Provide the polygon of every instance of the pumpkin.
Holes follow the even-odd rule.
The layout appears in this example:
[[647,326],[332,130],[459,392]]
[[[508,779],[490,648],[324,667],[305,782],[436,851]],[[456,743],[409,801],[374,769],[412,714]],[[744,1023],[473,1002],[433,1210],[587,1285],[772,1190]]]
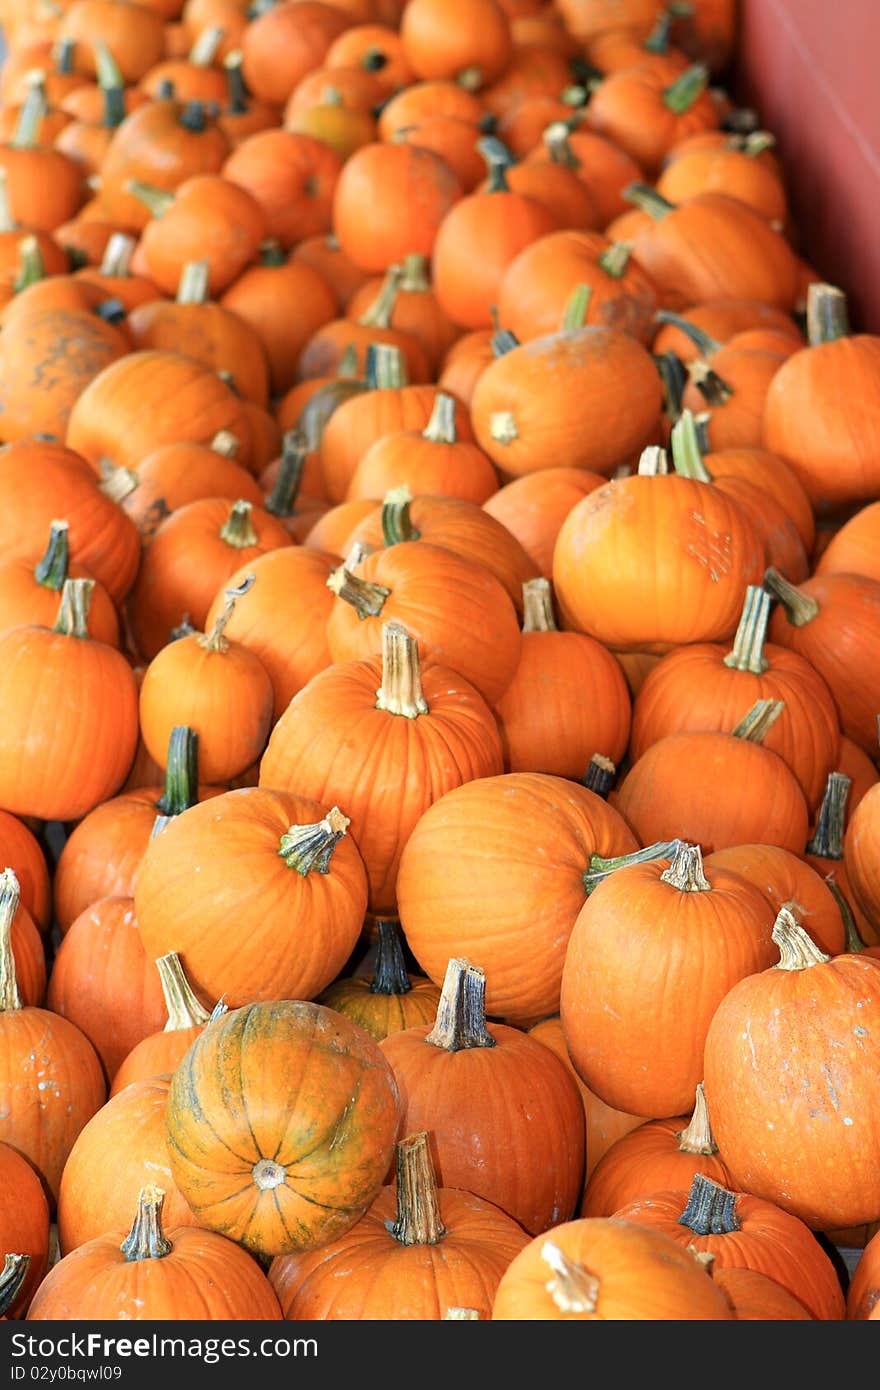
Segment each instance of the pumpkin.
[[836,527],[813,568],[816,575],[843,573],[855,574],[880,582],[880,566],[877,562],[877,529],[880,518],[880,502],[872,502],[858,508],[842,525]]
[[[472,781],[443,795],[421,818],[402,853],[397,885],[399,915],[408,943],[422,967],[437,984],[443,981],[450,955],[477,956],[486,963],[488,1013],[509,1023],[528,1024],[557,1011],[567,938],[587,894],[584,879],[593,859],[630,852],[638,847],[634,836],[618,813],[597,795],[573,782],[547,774],[510,773]],[[524,952],[530,966],[523,970]]]
[[564,1035],[575,1068],[589,1087],[615,1108],[660,1119],[685,1114],[702,1077],[704,1040],[716,1007],[736,981],[771,964],[774,954],[765,899],[753,885],[722,869],[706,875],[698,846],[677,842],[673,847],[657,844],[648,860],[643,853],[614,870],[590,893],[571,930],[562,973],[560,1013]]
[[715,1285],[702,1263],[665,1234],[630,1221],[606,1218],[583,1218],[559,1223],[549,1236],[539,1234],[511,1261],[498,1286],[492,1312],[492,1320],[588,1320],[665,1321],[732,1320],[733,1314],[723,1291]]
[[653,350],[659,354],[672,350],[686,364],[699,355],[701,350],[694,338],[690,336],[681,320],[701,330],[715,342],[725,343],[736,334],[755,329],[788,334],[795,346],[803,344],[803,337],[792,315],[758,300],[722,299],[692,305],[675,315],[664,312],[658,314],[657,321],[660,325],[652,344]]
[[311,235],[300,240],[290,253],[290,261],[295,264],[306,264],[321,273],[333,290],[340,310],[345,308],[355,292],[368,278],[368,272],[356,264],[342,249],[334,233]]
[[[568,514],[559,531],[553,555],[553,582],[564,621],[616,650],[662,653],[689,643],[724,640],[735,632],[745,587],[761,580],[761,548],[754,526],[736,502],[691,480],[675,475],[654,475],[654,458],[646,450],[635,476],[619,478],[588,494]],[[646,603],[644,576],[647,567],[651,575],[650,604]]]
[[27,1320],[74,1321],[86,1317],[101,1320],[188,1320],[195,1311],[207,1321],[281,1321],[280,1308],[264,1274],[243,1250],[221,1236],[189,1226],[171,1229],[166,1237],[161,1219],[165,1190],[151,1185],[141,1189],[132,1229],[120,1244],[119,1233],[102,1235],[75,1248],[53,1266],[30,1306]]
[[42,934],[48,931],[52,915],[52,893],[47,858],[41,843],[32,829],[20,819],[5,811],[0,811],[0,857],[5,865],[13,869],[19,882],[21,901]]
[[520,543],[543,577],[549,579],[552,574],[553,551],[559,530],[567,515],[584,496],[605,484],[606,480],[601,474],[584,469],[561,466],[526,474],[507,483],[484,502],[483,509],[504,525]]
[[91,1042],[99,1056],[109,1083],[133,1046],[162,1025],[164,1013],[163,995],[153,964],[144,953],[130,896],[99,899],[74,920],[55,955],[49,980],[46,1001],[49,1009],[74,1023]]
[[785,707],[763,740],[763,746],[777,752],[795,773],[810,809],[818,806],[829,773],[836,762],[840,738],[836,708],[829,688],[808,661],[787,649],[765,642],[771,604],[769,593],[757,586],[748,586],[737,633],[730,651],[722,644],[690,644],[666,655],[644,680],[634,705],[630,756],[635,763],[657,739],[675,733],[700,729],[730,732],[758,698],[782,699]]
[[231,180],[216,173],[204,173],[185,179],[174,191],[158,190],[148,184],[134,181],[129,190],[143,200],[152,216],[142,231],[131,263],[133,272],[149,279],[166,295],[176,295],[183,268],[190,262],[204,259],[207,267],[207,294],[216,299],[234,283],[254,258],[266,233],[266,221],[263,209],[251,193]]
[[667,153],[680,140],[699,131],[715,129],[719,121],[717,108],[708,90],[709,72],[705,64],[697,63],[682,72],[678,61],[666,59],[654,64],[642,63],[610,73],[593,89],[587,109],[587,120],[594,130],[613,141],[628,154],[650,175],[658,173]]
[[557,163],[574,172],[585,185],[597,210],[598,225],[611,237],[611,223],[630,208],[624,195],[629,186],[643,177],[641,166],[613,141],[579,124],[581,118],[577,113],[567,121],[553,121],[543,131],[541,143],[526,156],[528,161]]
[[583,633],[560,632],[555,621],[550,581],[541,578],[526,581],[523,586],[524,608],[523,634],[519,662],[512,681],[497,704],[506,771],[514,772],[531,771],[578,778],[596,751],[619,763],[629,741],[630,699],[621,668],[607,649]]
[[311,799],[269,789],[250,787],[224,793],[174,818],[147,846],[136,880],[135,908],[145,949],[152,959],[176,949],[194,989],[205,998],[224,998],[231,1008],[259,999],[314,997],[336,977],[357,942],[367,900],[366,870],[351,836],[347,835],[348,819],[336,806],[328,810]]
[[485,112],[480,97],[456,81],[443,78],[435,78],[413,82],[391,96],[383,105],[378,118],[378,130],[380,139],[385,142],[391,142],[408,128],[432,115],[458,119],[475,127],[479,126]]
[[[82,566],[70,564],[68,521],[55,519],[51,522],[46,549],[36,562],[33,557],[13,557],[0,564],[0,632],[21,625],[51,626],[57,617],[60,594],[67,577],[89,578]],[[105,587],[95,582],[89,606],[87,629],[90,636],[111,646],[119,645],[119,622],[115,607]]]
[[809,809],[795,775],[779,755],[762,746],[763,736],[781,712],[782,701],[759,701],[730,733],[700,732],[670,734],[651,745],[625,775],[614,795],[614,805],[645,844],[678,835],[699,844],[705,852],[745,843],[764,842],[799,852],[808,835]]
[[512,46],[509,19],[503,7],[495,0],[452,0],[410,0],[404,9],[400,30],[404,53],[416,76],[424,80],[454,80],[471,92],[492,85],[504,72],[511,58]]
[[800,854],[773,844],[754,843],[737,845],[714,851],[704,859],[705,867],[724,869],[745,878],[763,893],[774,922],[781,906],[795,904],[799,922],[820,948],[833,954],[838,954],[845,949],[845,934],[840,909],[828,883]]
[[348,486],[347,501],[363,498],[379,499],[393,489],[404,487],[413,495],[439,495],[482,504],[498,489],[498,478],[495,468],[486,454],[473,442],[458,438],[455,425],[456,401],[444,392],[437,392],[430,418],[423,430],[401,430],[382,435],[371,444],[357,465]]
[[259,98],[279,106],[283,104],[302,77],[324,60],[331,44],[351,23],[342,9],[319,0],[298,0],[306,7],[295,11],[292,6],[275,6],[255,16],[245,28],[242,36],[243,76],[248,88]]
[[359,974],[342,976],[328,986],[318,998],[317,1002],[337,1011],[361,1026],[378,1042],[393,1032],[434,1021],[440,996],[440,988],[423,975],[410,973],[407,969],[402,936],[397,919],[379,918],[376,923],[376,949],[372,976]]
[[442,158],[432,150],[414,144],[374,141],[357,149],[346,161],[337,180],[333,197],[332,224],[341,249],[358,266],[370,273],[383,272],[409,254],[431,255],[439,228],[449,209],[464,195],[456,174]]
[[512,1259],[529,1241],[522,1228],[495,1205],[471,1193],[437,1185],[426,1131],[401,1139],[396,1146],[396,1192],[385,1186],[356,1226],[331,1243],[313,1251],[276,1257],[269,1268],[269,1279],[278,1296],[285,1319],[295,1321],[348,1319],[435,1320],[450,1316],[452,1307],[468,1306],[476,1317],[488,1318],[498,1281]]
[[[393,1155],[400,1102],[393,1074],[378,1046],[361,1028],[325,1006],[288,999],[236,1008],[210,1023],[191,1046],[172,1077],[167,1119],[169,1150],[175,1179],[201,1224],[226,1235],[259,1256],[282,1255],[326,1245],[356,1224],[377,1195]],[[241,1109],[229,1105],[230,1086],[241,1096]],[[269,1079],[275,1070],[284,1079],[280,1087]]]
[[0,167],[4,172],[8,205],[15,222],[34,232],[51,232],[76,216],[86,199],[85,171],[77,161],[49,143],[42,143],[40,129],[45,108],[44,99],[37,85],[31,85],[20,110],[13,135],[0,144]]
[[787,1210],[747,1190],[731,1190],[705,1174],[697,1173],[689,1187],[662,1190],[623,1204],[615,1214],[615,1220],[632,1221],[658,1231],[698,1254],[711,1254],[715,1266],[745,1267],[769,1275],[796,1297],[816,1320],[840,1320],[844,1312],[844,1297],[834,1264],[803,1222]]
[[722,1289],[731,1304],[736,1320],[811,1320],[811,1315],[797,1297],[787,1291],[778,1281],[751,1269],[728,1267],[716,1268],[712,1266],[712,1281]]
[[880,1300],[880,1281],[877,1258],[880,1253],[880,1239],[875,1235],[865,1247],[852,1273],[846,1296],[846,1317],[850,1320],[864,1320],[871,1317]]
[[448,963],[434,1027],[414,1026],[384,1038],[379,1047],[392,1068],[401,1094],[400,1136],[423,1126],[430,1129],[432,1157],[442,1186],[460,1188],[493,1202],[534,1236],[572,1215],[582,1186],[585,1157],[581,1102],[570,1072],[551,1050],[514,1027],[494,1023],[487,1028],[485,1008],[486,978],[483,970],[460,957]]
[[348,375],[348,362],[355,377],[363,376],[370,343],[384,343],[399,348],[403,356],[408,379],[417,382],[427,382],[432,376],[426,354],[417,338],[405,330],[392,325],[392,317],[403,272],[402,265],[391,265],[374,293],[359,313],[349,304],[344,315],[324,323],[305,341],[297,363],[298,378],[329,377],[338,372],[344,358]]
[[0,1251],[6,1261],[13,1252],[19,1252],[27,1258],[25,1275],[16,1292],[3,1310],[10,1319],[23,1316],[46,1271],[48,1260],[50,1231],[48,1202],[37,1174],[25,1158],[7,1143],[0,1143]]
[[115,1072],[110,1089],[111,1098],[133,1082],[171,1075],[191,1044],[211,1018],[225,1011],[226,1005],[218,1003],[212,1015],[203,1007],[191,989],[175,951],[155,960],[168,1019],[162,1031],[149,1034],[133,1046]]
[[222,497],[231,502],[239,499],[257,505],[264,503],[263,493],[253,475],[235,460],[240,442],[227,431],[221,431],[207,444],[170,442],[160,446],[138,462],[137,473],[121,468],[110,468],[102,488],[106,495],[114,495],[122,508],[137,526],[144,544],[151,540],[162,521],[187,503],[204,499]]
[[[705,1038],[704,1081],[718,1147],[738,1187],[789,1211],[815,1229],[847,1227],[876,1219],[880,1204],[874,1185],[873,1155],[879,1129],[873,1110],[873,1090],[866,1080],[874,1074],[875,1029],[871,1020],[880,1000],[880,961],[858,952],[830,957],[816,947],[787,908],[781,908],[773,933],[780,957],[778,964],[738,983],[719,1005]],[[783,1064],[791,1056],[799,1058],[796,1072]],[[852,1018],[857,1003],[858,1022]]]
[[843,842],[843,867],[852,891],[853,906],[860,910],[862,929],[868,928],[868,936],[871,944],[880,943],[880,866],[876,850],[876,828],[880,797],[876,783],[854,810]]
[[[441,307],[430,278],[427,257],[411,254],[404,259],[390,318],[391,326],[414,336],[420,343],[427,357],[431,376],[436,377],[445,354],[460,335],[460,331]],[[374,276],[354,291],[346,312],[356,317],[365,311],[372,302],[382,282]]]
[[58,1232],[61,1254],[66,1254],[110,1230],[121,1228],[141,1187],[152,1182],[161,1183],[166,1195],[166,1211],[169,1222],[176,1226],[200,1224],[175,1186],[170,1170],[165,1121],[171,1077],[164,1075],[133,1082],[108,1100],[80,1131],[64,1167],[58,1201]]
[[75,819],[95,807],[119,788],[134,756],[137,739],[137,692],[130,666],[117,649],[89,637],[86,624],[93,579],[68,579],[63,587],[58,617],[53,627],[31,626],[13,628],[0,637],[0,705],[3,732],[0,738],[0,799],[8,810],[45,819]]
[[202,29],[185,56],[170,56],[149,70],[141,79],[139,85],[150,97],[161,98],[169,83],[178,99],[223,102],[227,92],[227,84],[223,70],[219,63],[225,32],[223,28],[215,26]]
[[137,3],[121,6],[113,0],[74,0],[73,4],[65,6],[59,28],[59,37],[76,43],[77,64],[84,64],[84,71],[89,74],[95,70],[95,44],[104,44],[111,54],[127,84],[138,82],[163,56],[163,18],[152,6]]
[[716,191],[736,197],[756,210],[769,222],[784,226],[788,216],[787,197],[779,169],[759,158],[775,144],[772,135],[765,131],[755,131],[745,136],[730,135],[718,145],[692,148],[678,153],[674,147],[668,151],[669,161],[658,177],[656,186],[659,193],[675,204],[701,192]]
[[416,640],[400,623],[383,623],[381,657],[334,664],[314,677],[291,701],[274,728],[260,766],[260,785],[313,798],[316,802],[346,806],[354,836],[368,873],[370,911],[381,916],[396,911],[396,878],[402,850],[424,811],[448,790],[474,778],[502,772],[501,745],[493,713],[477,690],[453,670],[433,663],[422,670]]
[[19,903],[19,886],[13,870],[5,868],[0,876],[0,1047],[4,1059],[0,1113],[0,1140],[18,1151],[34,1168],[54,1209],[63,1168],[78,1133],[105,1101],[106,1088],[102,1066],[92,1044],[73,1023],[48,1010],[22,1004],[11,946],[12,923]]

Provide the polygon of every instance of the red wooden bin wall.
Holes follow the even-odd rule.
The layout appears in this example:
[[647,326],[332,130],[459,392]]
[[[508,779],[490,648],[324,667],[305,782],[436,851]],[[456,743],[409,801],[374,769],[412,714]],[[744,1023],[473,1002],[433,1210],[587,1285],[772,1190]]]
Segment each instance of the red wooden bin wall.
[[756,108],[764,125],[775,134],[788,175],[792,208],[800,233],[800,251],[822,276],[847,291],[853,328],[880,334],[880,0],[741,0],[741,31],[736,70],[731,85],[740,101]]

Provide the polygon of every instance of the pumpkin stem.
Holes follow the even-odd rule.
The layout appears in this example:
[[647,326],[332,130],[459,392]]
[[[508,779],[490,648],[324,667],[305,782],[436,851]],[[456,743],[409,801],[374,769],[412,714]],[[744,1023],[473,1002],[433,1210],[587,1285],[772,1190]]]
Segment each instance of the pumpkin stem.
[[574,332],[583,329],[586,324],[592,293],[591,287],[586,284],[579,284],[572,291],[566,304],[561,325],[561,332]]
[[194,66],[206,68],[210,67],[214,64],[226,32],[222,27],[212,26],[204,29],[197,37],[189,51],[187,61]]
[[16,230],[16,224],[12,216],[8,191],[8,174],[5,168],[0,168],[0,232],[11,232]]
[[463,958],[451,958],[448,964],[434,1026],[425,1038],[425,1042],[451,1052],[478,1047],[495,1047],[495,1040],[486,1028],[485,1001],[485,972]]
[[67,579],[63,583],[58,616],[52,630],[57,633],[83,639],[88,637],[87,625],[90,602],[96,580],[89,578]]
[[39,584],[56,592],[62,589],[69,571],[69,545],[67,520],[53,520],[50,525],[50,537],[46,551],[34,570],[34,577]]
[[609,276],[615,279],[621,279],[626,272],[633,250],[633,243],[621,241],[612,243],[598,258],[598,264]]
[[559,630],[554,618],[551,584],[547,578],[539,577],[524,581],[522,586],[523,600],[523,632],[551,632]]
[[265,509],[273,515],[280,518],[296,516],[296,503],[307,456],[307,440],[303,431],[295,428],[286,431],[283,436],[280,467],[273,488],[265,500]]
[[235,459],[240,450],[240,440],[231,431],[223,429],[217,432],[211,441],[209,447],[215,452],[228,459]]
[[798,971],[820,963],[827,963],[831,957],[822,951],[803,928],[789,906],[783,904],[779,909],[770,937],[780,950],[780,960],[771,968],[785,970]]
[[678,1133],[679,1152],[707,1155],[713,1155],[719,1151],[712,1134],[704,1088],[702,1081],[696,1085],[695,1106],[689,1125]]
[[657,354],[651,354],[660,378],[663,391],[665,416],[673,425],[681,416],[683,392],[687,379],[687,372],[680,358],[672,350]]
[[151,839],[161,832],[170,820],[195,804],[198,799],[198,733],[194,728],[184,725],[174,727],[169,737],[163,794],[156,803],[157,816],[151,831]]
[[106,497],[120,505],[140,484],[138,477],[134,471],[126,467],[114,464],[107,458],[100,458],[101,480],[98,485],[98,489]]
[[238,550],[258,545],[258,537],[251,519],[252,502],[238,498],[232,506],[229,517],[222,527],[219,533],[220,538]]
[[127,278],[130,274],[130,261],[137,244],[136,239],[127,234],[114,232],[108,240],[100,266],[100,274],[112,278]]
[[186,612],[182,617],[181,622],[170,629],[169,636],[169,641],[176,641],[189,636],[196,634],[198,630],[193,626],[189,620],[189,616]]
[[476,148],[487,164],[488,172],[486,192],[510,192],[506,172],[515,162],[510,150],[497,137],[486,135],[477,141]]
[[168,1020],[163,1031],[170,1032],[207,1024],[211,1017],[195,996],[187,979],[178,955],[173,951],[155,960],[159,972],[163,994],[168,1014]]
[[9,143],[13,148],[24,149],[32,149],[38,144],[39,130],[47,109],[45,93],[42,81],[29,83],[28,90],[20,109],[14,133]]
[[820,609],[818,602],[812,596],[805,594],[787,579],[775,567],[769,567],[764,573],[763,586],[777,602],[782,605],[789,623],[798,627],[804,626],[818,616]]
[[446,1233],[441,1216],[438,1189],[426,1130],[401,1139],[396,1146],[396,1162],[397,1210],[396,1219],[390,1227],[390,1234],[403,1246],[439,1244]]
[[390,329],[392,316],[403,276],[402,265],[393,264],[388,267],[377,295],[358,320],[361,325],[386,330]]
[[237,587],[226,588],[224,606],[218,614],[210,631],[198,637],[198,644],[206,651],[224,653],[229,649],[229,641],[225,636],[225,629],[233,614],[238,599],[246,595],[253,586],[256,576],[249,572]]
[[285,834],[281,836],[279,853],[288,867],[305,877],[313,870],[320,874],[327,874],[335,847],[346,833],[350,820],[335,805],[320,822],[308,825],[291,825]]
[[330,573],[326,582],[328,587],[338,596],[354,608],[360,620],[380,615],[391,590],[384,586],[373,583],[351,574],[350,570],[343,564]]
[[479,1314],[477,1310],[473,1308],[457,1307],[449,1307],[444,1317],[444,1320],[479,1320]]
[[276,238],[266,238],[260,243],[258,256],[260,266],[279,267],[286,263],[287,257],[281,244]]
[[700,846],[680,842],[675,851],[670,866],[660,874],[661,881],[672,886],[681,892],[698,892],[711,891],[711,886],[704,872]]
[[601,1281],[581,1265],[571,1260],[554,1241],[546,1240],[541,1247],[541,1258],[552,1271],[553,1277],[546,1282],[545,1287],[557,1308],[564,1313],[594,1313],[597,1307]]
[[358,367],[357,351],[354,344],[350,342],[337,361],[335,375],[339,378],[352,379],[357,377]]
[[704,330],[684,317],[669,310],[661,309],[656,312],[654,317],[656,322],[676,327],[698,350],[703,357],[710,357],[722,347],[722,343],[712,337]]
[[654,188],[648,184],[636,181],[626,186],[622,191],[623,199],[646,213],[655,221],[660,221],[675,210],[675,205],[665,198]]
[[207,259],[186,263],[183,268],[180,276],[176,298],[177,304],[205,304],[208,298],[209,266]]
[[736,1194],[703,1174],[697,1173],[694,1177],[687,1203],[678,1223],[686,1226],[698,1236],[732,1234],[741,1228],[735,1211]]
[[672,25],[675,17],[668,6],[658,15],[653,28],[648,36],[644,41],[642,47],[647,52],[665,56],[668,52]]
[[867,947],[859,932],[852,910],[848,901],[840,888],[832,871],[825,876],[825,881],[837,904],[844,925],[845,935],[845,948],[846,952],[855,954],[863,952]]
[[716,372],[707,361],[698,357],[691,361],[687,369],[690,380],[694,383],[709,405],[716,407],[723,405],[733,397],[734,391],[727,381]]
[[512,412],[508,411],[490,413],[490,435],[497,443],[507,446],[516,440],[519,436],[515,418]]
[[102,88],[103,97],[102,124],[105,128],[114,129],[121,125],[126,116],[125,95],[123,86],[107,86]]
[[204,101],[188,101],[184,105],[179,118],[181,125],[192,133],[203,133],[207,126],[207,115]]
[[688,112],[706,89],[709,81],[709,71],[704,63],[696,63],[691,66],[664,90],[662,100],[667,109],[680,116]]
[[731,732],[733,736],[758,744],[762,743],[770,729],[783,712],[785,705],[784,700],[759,699]]
[[805,848],[805,852],[827,859],[842,860],[847,806],[852,780],[849,776],[838,771],[832,771],[828,777],[814,832]]
[[458,73],[455,79],[456,83],[467,91],[476,92],[483,83],[482,70],[477,66],[469,66]]
[[807,338],[810,346],[816,346],[849,336],[850,331],[846,296],[842,290],[835,286],[825,283],[811,283],[807,290]]
[[456,403],[453,397],[441,391],[436,395],[429,420],[422,432],[422,438],[440,444],[454,444],[457,439],[455,417]]
[[607,798],[615,780],[617,769],[615,763],[609,758],[599,753],[595,753],[591,758],[582,781],[582,785],[603,799]]
[[647,863],[657,859],[673,859],[682,842],[677,839],[669,841],[658,842],[629,854],[605,858],[596,854],[591,856],[588,870],[581,876],[587,896],[593,892],[603,880],[619,869],[635,864]]
[[376,709],[412,719],[430,711],[422,691],[418,643],[399,622],[385,622],[382,628],[382,684],[377,692]]
[[403,260],[403,274],[400,284],[400,289],[408,292],[421,293],[427,292],[431,287],[427,259],[424,255],[417,253],[410,253]]
[[420,539],[421,534],[412,522],[410,509],[413,501],[413,497],[407,485],[403,484],[398,488],[389,490],[384,499],[382,507],[381,520],[384,543],[386,547],[401,543]]
[[400,924],[396,919],[380,918],[375,922],[378,936],[374,972],[370,987],[370,993],[384,995],[401,995],[411,991],[412,985],[406,966]]
[[46,277],[44,258],[37,239],[33,234],[29,234],[18,240],[18,268],[13,287],[15,293],[19,293],[30,285],[42,280]]
[[176,197],[173,193],[158,189],[140,180],[134,179],[127,179],[124,183],[124,191],[130,194],[146,207],[152,217],[161,218],[174,203]]
[[712,476],[704,464],[695,417],[689,409],[684,409],[672,428],[670,442],[674,470],[677,475],[708,483],[712,481]]
[[642,452],[638,461],[637,474],[642,477],[654,477],[667,475],[670,471],[667,451],[662,446],[648,446]]
[[130,1232],[119,1248],[129,1262],[164,1257],[171,1253],[173,1247],[162,1231],[161,1212],[165,1196],[164,1190],[154,1186],[145,1186],[139,1193],[137,1212]]
[[31,1260],[31,1255],[24,1253],[7,1253],[4,1257],[3,1267],[0,1271],[0,1319],[4,1316],[13,1305],[20,1293],[25,1281]]
[[759,675],[770,667],[764,655],[764,648],[771,604],[770,595],[761,586],[749,585],[746,590],[746,596],[740,620],[734,640],[733,648],[723,659],[725,666],[740,671],[746,671]]
[[222,61],[226,76],[227,94],[227,113],[232,114],[245,114],[248,109],[248,98],[249,94],[242,73],[243,53],[237,49],[229,52]]
[[385,343],[369,343],[366,349],[364,360],[364,377],[368,389],[399,389],[408,384],[405,357],[400,348]]
[[125,85],[122,73],[111,51],[103,41],[97,39],[92,45],[97,84],[104,90],[113,89],[124,89]]
[[557,121],[550,124],[545,128],[542,134],[542,140],[548,151],[552,162],[573,170],[580,168],[582,162],[575,153],[569,140],[570,130],[565,121]]
[[17,877],[13,869],[8,867],[0,874],[0,1013],[21,1010],[22,1004],[16,976],[16,970],[11,940],[12,926],[20,901],[20,889]]

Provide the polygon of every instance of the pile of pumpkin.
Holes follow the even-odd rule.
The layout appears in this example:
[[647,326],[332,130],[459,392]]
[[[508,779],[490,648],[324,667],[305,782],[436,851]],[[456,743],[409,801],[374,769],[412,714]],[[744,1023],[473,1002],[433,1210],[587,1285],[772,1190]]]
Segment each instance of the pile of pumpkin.
[[0,78],[0,1077],[0,1309],[8,1318],[421,1319],[862,1319],[880,1316],[880,542],[880,338],[848,331],[845,297],[802,260],[773,138],[716,85],[736,47],[733,0],[225,0],[2,0],[8,56]]

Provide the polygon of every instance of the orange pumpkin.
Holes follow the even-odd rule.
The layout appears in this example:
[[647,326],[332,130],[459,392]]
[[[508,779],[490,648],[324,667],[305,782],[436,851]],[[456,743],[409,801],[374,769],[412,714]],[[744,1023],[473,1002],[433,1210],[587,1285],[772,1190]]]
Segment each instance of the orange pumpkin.
[[322,992],[317,1002],[342,1014],[361,1026],[378,1042],[390,1034],[413,1026],[430,1025],[435,1018],[441,990],[424,975],[411,973],[407,969],[402,933],[397,919],[379,918],[376,922],[376,948],[372,975],[358,974],[341,976]]
[[110,1091],[111,1098],[130,1084],[170,1075],[182,1059],[189,1047],[212,1017],[225,1011],[226,1006],[220,1002],[212,1015],[202,1006],[189,985],[176,952],[171,952],[156,960],[167,1017],[163,1031],[149,1034],[134,1045],[115,1072]]

